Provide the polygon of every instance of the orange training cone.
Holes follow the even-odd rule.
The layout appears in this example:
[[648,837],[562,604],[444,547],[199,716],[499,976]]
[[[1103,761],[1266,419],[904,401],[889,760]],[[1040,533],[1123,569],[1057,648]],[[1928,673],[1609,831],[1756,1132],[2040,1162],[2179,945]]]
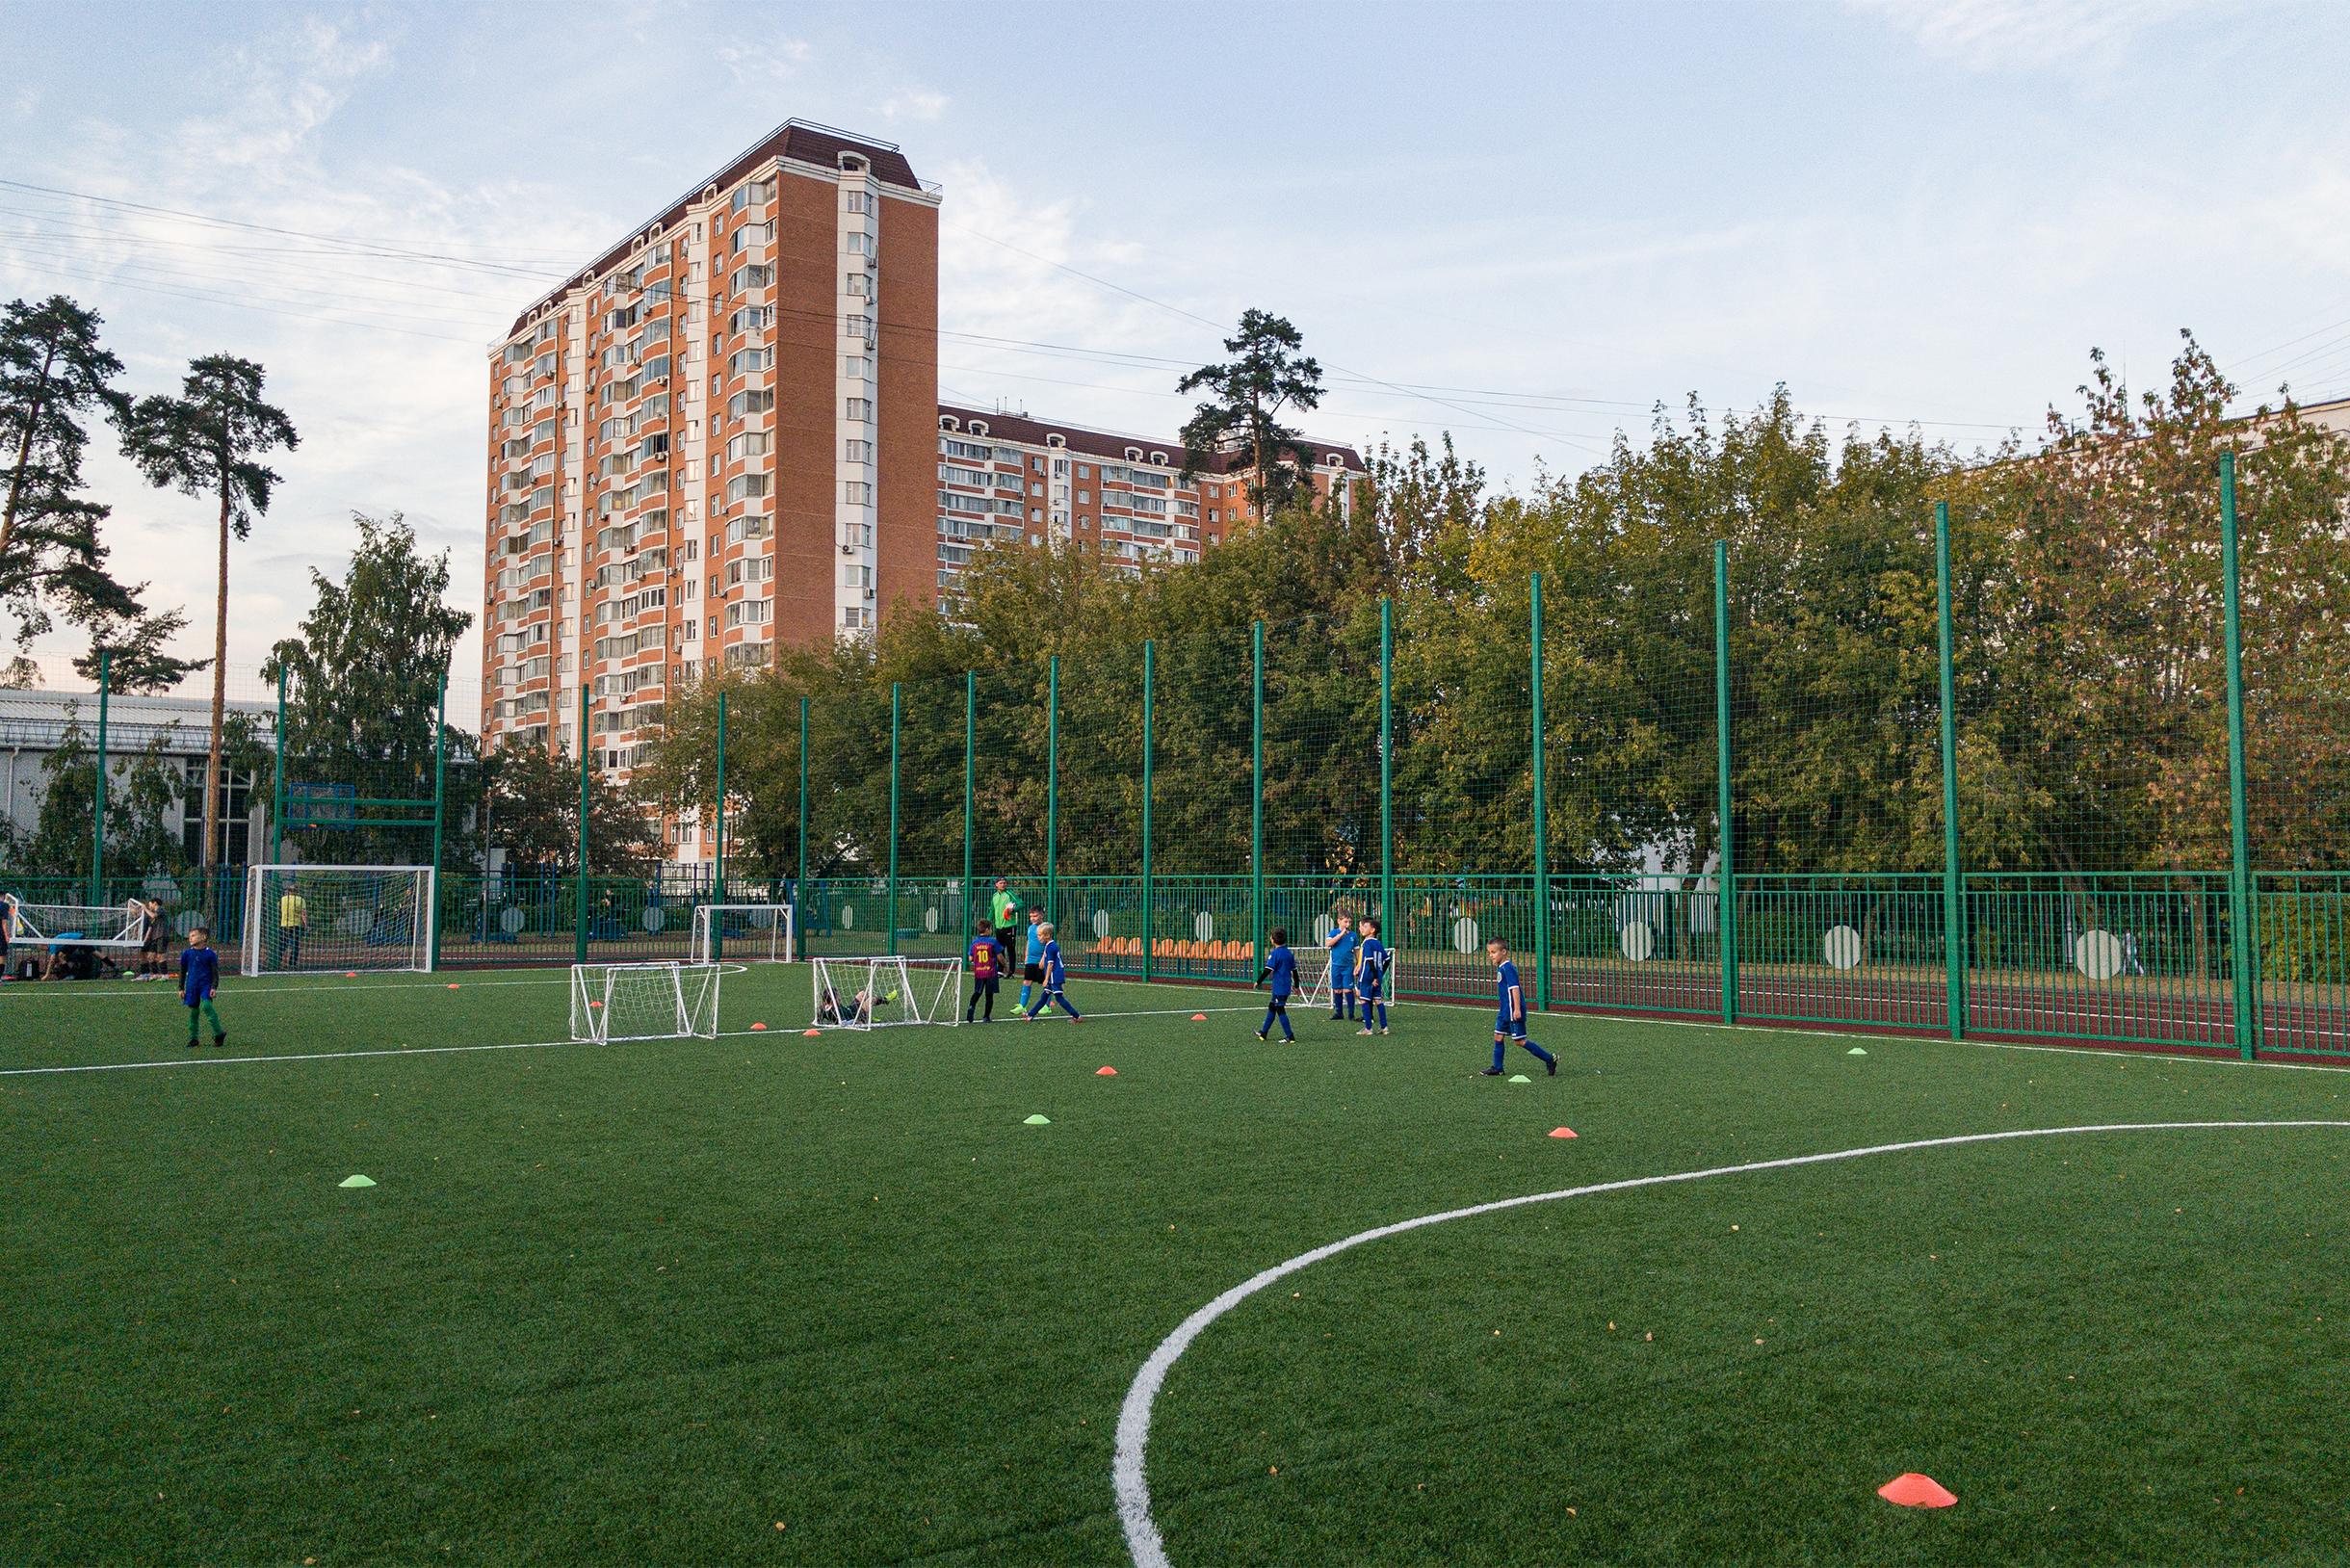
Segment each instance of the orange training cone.
[[347,972],[346,978],[357,978],[356,972]]
[[755,1022],[750,1028],[755,1032],[762,1032],[767,1030],[768,1026],[763,1022]]
[[459,985],[456,982],[450,982],[447,988],[454,989],[459,988]]
[[813,1037],[820,1036],[822,1032],[821,1029],[811,1028],[803,1032],[803,1035],[807,1037]]
[[1207,1015],[1203,1013],[1196,1013],[1192,1016],[1191,1021],[1207,1021]]
[[1912,1507],[1945,1507],[1956,1503],[1956,1497],[1928,1477],[1915,1473],[1905,1473],[1878,1489],[1878,1495],[1898,1505]]
[[1107,1065],[1097,1070],[1096,1076],[1116,1076],[1116,1068]]
[[1548,1136],[1554,1138],[1577,1138],[1578,1135],[1571,1129],[1562,1126],[1552,1131]]

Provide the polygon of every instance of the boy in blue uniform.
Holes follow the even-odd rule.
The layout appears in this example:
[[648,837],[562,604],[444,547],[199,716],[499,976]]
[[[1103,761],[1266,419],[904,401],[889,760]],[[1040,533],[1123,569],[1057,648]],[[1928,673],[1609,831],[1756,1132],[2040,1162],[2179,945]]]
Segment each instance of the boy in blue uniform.
[[1332,1020],[1352,1019],[1355,1011],[1357,960],[1359,942],[1351,914],[1334,911],[1335,925],[1324,943],[1329,954],[1333,1011]]
[[1527,1038],[1525,997],[1518,971],[1510,958],[1507,944],[1498,937],[1486,942],[1489,957],[1497,967],[1498,1008],[1493,1065],[1482,1072],[1485,1077],[1501,1075],[1506,1048],[1513,1040],[1545,1062],[1550,1076],[1556,1076],[1556,1058]]
[[986,1000],[984,1013],[979,1022],[991,1022],[993,1008],[1006,962],[1003,947],[996,939],[990,923],[982,919],[967,952],[973,979],[972,996],[966,1006],[964,1022],[969,1023],[982,997]]
[[1367,916],[1361,924],[1361,942],[1358,957],[1357,988],[1361,1004],[1363,1028],[1357,1032],[1358,1035],[1371,1035],[1374,1032],[1372,1024],[1374,1008],[1377,1014],[1376,1033],[1383,1035],[1388,1032],[1386,1008],[1381,999],[1388,954],[1380,939],[1380,928],[1376,919]]
[[214,1032],[213,1044],[217,1048],[224,1047],[226,1038],[213,1001],[219,979],[219,954],[210,946],[208,929],[200,925],[191,929],[179,959],[184,1002],[189,1011],[189,1049],[198,1047],[198,1012],[210,1020]]
[[1056,928],[1050,923],[1031,927],[1031,940],[1039,943],[1040,959],[1039,976],[1040,990],[1033,1007],[1023,1015],[1031,1020],[1057,1001],[1073,1021],[1083,1021],[1083,1015],[1068,1003],[1063,993],[1065,974],[1061,954],[1056,939]]
[[[1028,925],[1024,956],[1023,982],[1018,1005],[1024,1014],[1031,1016],[1029,1012],[1032,989],[1040,987],[1045,979],[1044,951],[1047,940],[1043,910],[1032,905],[1028,911]],[[1041,1011],[1045,1005],[1043,997],[1038,996],[1036,1010]]]
[[1271,947],[1256,982],[1261,986],[1270,981],[1270,998],[1265,1023],[1256,1033],[1260,1041],[1266,1040],[1274,1022],[1278,1020],[1286,1041],[1293,1042],[1295,1037],[1287,1015],[1287,1004],[1295,986],[1295,957],[1287,947],[1287,929],[1277,928],[1271,932]]

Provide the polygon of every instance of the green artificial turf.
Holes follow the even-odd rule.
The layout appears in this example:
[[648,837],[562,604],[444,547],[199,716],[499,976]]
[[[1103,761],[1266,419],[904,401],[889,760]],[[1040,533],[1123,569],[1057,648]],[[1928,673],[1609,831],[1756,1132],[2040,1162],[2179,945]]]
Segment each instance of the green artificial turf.
[[[1186,1315],[1260,1269],[1369,1226],[1571,1186],[1957,1133],[2117,1121],[2350,1117],[2350,1075],[2103,1055],[1851,1037],[1555,1017],[1535,1021],[1563,1069],[1522,1085],[1485,1077],[1490,1024],[1476,1009],[1406,1006],[1384,1040],[1300,1012],[1297,1045],[1257,1043],[1247,993],[1079,981],[1088,1021],[805,1036],[807,971],[778,966],[727,977],[720,1039],[360,1057],[336,1053],[554,1041],[566,1032],[562,972],[229,981],[220,998],[230,1047],[187,1066],[29,1075],[22,1068],[186,1059],[184,1013],[167,986],[67,984],[0,988],[0,1153],[9,1262],[0,1561],[12,1563],[1124,1562],[1110,1477],[1117,1410],[1139,1365]],[[1176,1363],[1157,1406],[1148,1473],[1174,1563],[2336,1563],[2350,1525],[2344,1128],[2108,1134],[1925,1150],[1537,1204],[1386,1238],[1318,1264],[1234,1309]],[[1914,1469],[1959,1495],[1946,1511],[1894,1509],[1874,1488]]]

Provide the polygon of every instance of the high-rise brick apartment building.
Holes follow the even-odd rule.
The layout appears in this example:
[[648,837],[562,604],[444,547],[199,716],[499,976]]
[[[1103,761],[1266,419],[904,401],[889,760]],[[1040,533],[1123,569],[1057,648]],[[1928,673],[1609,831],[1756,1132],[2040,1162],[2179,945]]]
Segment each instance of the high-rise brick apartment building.
[[768,663],[774,647],[867,631],[893,600],[934,601],[932,464],[936,435],[937,190],[924,187],[897,147],[793,120],[523,312],[492,357],[484,742],[573,746],[581,684],[588,689],[588,746],[608,769],[625,769],[668,691],[713,667]]
[[[978,545],[1059,540],[1070,548],[1124,562],[1193,562],[1254,515],[1247,499],[1249,472],[1241,454],[1214,453],[1190,481],[1182,476],[1185,456],[1181,441],[1118,433],[1013,414],[942,405],[938,411],[938,587],[950,588]],[[1350,510],[1365,461],[1350,446],[1312,441],[1309,478],[1317,496]]]
[[[577,756],[582,687],[587,690],[587,753],[608,773],[624,777],[674,692],[715,669],[769,664],[777,649],[869,634],[894,604],[935,605],[981,542],[1045,543],[1132,563],[1195,561],[1247,521],[1246,473],[1225,454],[1186,483],[1180,443],[938,404],[938,199],[895,145],[792,120],[521,313],[490,362],[483,738],[488,746],[537,745]],[[1311,466],[1316,492],[1350,507],[1363,459],[1348,447],[1315,442]],[[708,860],[714,847],[687,821],[673,833],[675,859]]]

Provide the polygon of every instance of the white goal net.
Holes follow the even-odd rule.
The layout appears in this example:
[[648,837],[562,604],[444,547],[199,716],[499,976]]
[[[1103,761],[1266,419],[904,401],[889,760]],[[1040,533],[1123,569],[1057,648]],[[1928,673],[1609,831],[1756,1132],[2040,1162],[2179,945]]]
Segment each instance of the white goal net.
[[435,877],[431,867],[345,865],[258,865],[248,869],[242,966],[244,974],[351,971],[428,971],[431,969]]
[[958,1025],[962,960],[896,956],[815,957],[812,962],[814,1012],[812,1028],[869,1030],[896,1025],[925,1024]]
[[720,985],[719,965],[708,963],[646,962],[572,965],[571,1038],[599,1044],[624,1040],[716,1036]]
[[796,956],[794,909],[788,904],[765,903],[701,904],[693,910],[691,953],[693,962],[704,963],[725,958],[741,962],[792,962]]

